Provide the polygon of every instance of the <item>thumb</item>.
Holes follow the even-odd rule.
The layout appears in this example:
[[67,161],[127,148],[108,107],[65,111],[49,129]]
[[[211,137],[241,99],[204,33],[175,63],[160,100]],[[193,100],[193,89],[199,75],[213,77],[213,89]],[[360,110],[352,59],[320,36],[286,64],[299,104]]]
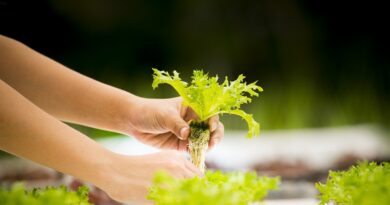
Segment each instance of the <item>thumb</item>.
[[167,125],[167,129],[176,135],[179,139],[184,140],[186,140],[187,139],[190,132],[189,126],[180,116],[176,115],[171,115],[171,116],[167,118],[166,125]]

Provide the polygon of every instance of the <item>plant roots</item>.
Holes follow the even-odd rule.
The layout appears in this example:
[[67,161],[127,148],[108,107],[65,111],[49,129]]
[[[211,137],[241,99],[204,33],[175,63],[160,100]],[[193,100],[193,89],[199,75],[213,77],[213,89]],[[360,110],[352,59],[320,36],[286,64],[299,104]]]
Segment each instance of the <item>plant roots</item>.
[[190,127],[189,146],[188,144],[189,151],[191,158],[192,163],[197,167],[203,172],[205,171],[205,155],[208,148],[208,146],[210,138],[210,131],[208,126],[206,122],[201,122],[193,121],[190,123]]

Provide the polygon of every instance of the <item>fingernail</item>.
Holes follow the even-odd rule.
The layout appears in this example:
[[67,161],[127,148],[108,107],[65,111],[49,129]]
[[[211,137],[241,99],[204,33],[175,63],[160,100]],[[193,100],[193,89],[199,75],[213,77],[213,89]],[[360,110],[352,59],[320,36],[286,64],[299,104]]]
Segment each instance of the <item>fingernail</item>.
[[189,128],[187,127],[183,127],[182,129],[181,127],[179,139],[181,140],[185,140],[188,134],[189,130]]

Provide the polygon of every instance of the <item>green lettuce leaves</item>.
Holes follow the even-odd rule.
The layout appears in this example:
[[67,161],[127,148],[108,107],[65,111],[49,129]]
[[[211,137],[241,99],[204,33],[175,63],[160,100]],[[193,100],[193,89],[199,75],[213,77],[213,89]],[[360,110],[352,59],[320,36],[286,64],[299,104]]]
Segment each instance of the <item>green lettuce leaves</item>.
[[14,184],[10,189],[0,188],[0,204],[3,205],[93,205],[88,202],[88,188],[84,186],[79,187],[77,191],[72,191],[68,190],[65,186],[57,187],[48,187],[40,189],[36,188],[30,191],[26,190],[25,186],[22,184]]
[[173,87],[182,98],[184,104],[192,108],[202,122],[215,115],[222,114],[231,114],[240,116],[248,123],[248,132],[247,136],[251,137],[255,135],[259,135],[260,125],[254,119],[252,115],[246,113],[240,109],[240,106],[251,102],[251,98],[260,95],[258,94],[264,90],[259,86],[257,86],[255,82],[248,84],[244,81],[245,75],[240,75],[235,81],[229,81],[226,76],[222,84],[219,84],[218,80],[219,80],[218,76],[210,77],[201,70],[194,70],[191,83],[189,84],[183,81],[179,76],[179,72],[173,71],[172,75],[165,71],[161,71],[153,68],[154,73],[153,76],[154,81],[152,85],[153,89],[157,88],[160,84],[168,84]]
[[318,183],[317,182],[316,187],[320,193],[319,197],[321,205],[332,203],[332,204],[355,205],[369,205],[390,204],[390,163],[375,164],[375,162],[367,163],[369,162],[364,162],[352,167],[346,171],[330,171],[326,184]]
[[261,177],[257,176],[255,172],[249,172],[245,173],[241,172],[236,172],[224,173],[220,171],[213,172],[208,170],[202,178],[197,177],[186,179],[176,179],[172,177],[164,172],[157,173],[154,180],[153,186],[150,188],[148,198],[154,201],[156,205],[198,205],[202,204],[225,205],[247,205],[253,202],[262,201],[267,194],[269,190],[276,190],[280,182],[280,178]]

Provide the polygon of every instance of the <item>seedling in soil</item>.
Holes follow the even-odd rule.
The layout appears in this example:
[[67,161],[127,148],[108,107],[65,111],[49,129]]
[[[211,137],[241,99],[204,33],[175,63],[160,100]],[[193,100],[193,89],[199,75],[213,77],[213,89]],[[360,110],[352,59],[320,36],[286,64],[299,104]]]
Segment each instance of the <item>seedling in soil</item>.
[[259,92],[264,91],[255,82],[248,84],[244,82],[245,76],[241,74],[235,81],[229,81],[226,76],[222,84],[218,83],[218,76],[210,77],[201,70],[194,70],[191,83],[189,84],[181,80],[178,72],[174,71],[172,75],[165,71],[161,71],[153,69],[154,73],[153,76],[154,80],[152,86],[155,90],[160,84],[168,84],[172,86],[182,98],[184,105],[189,106],[198,115],[199,119],[190,122],[191,133],[189,137],[189,143],[188,147],[192,163],[204,172],[205,168],[205,153],[208,148],[210,137],[210,130],[207,124],[207,120],[211,117],[220,114],[231,114],[240,116],[248,123],[248,132],[247,137],[250,138],[255,135],[259,135],[260,125],[254,120],[252,115],[245,112],[239,108],[243,104],[250,103],[253,96],[258,96]]

